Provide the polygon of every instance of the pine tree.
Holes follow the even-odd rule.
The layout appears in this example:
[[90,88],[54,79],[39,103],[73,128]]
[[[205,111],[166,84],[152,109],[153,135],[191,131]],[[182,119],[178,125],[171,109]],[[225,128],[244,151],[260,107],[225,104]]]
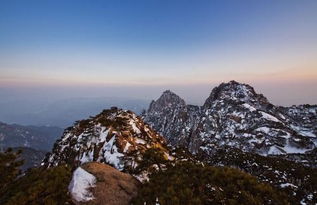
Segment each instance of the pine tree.
[[22,151],[20,150],[16,152],[15,152],[10,148],[4,152],[0,152],[0,196],[2,195],[8,186],[10,184],[14,181],[21,172],[20,168],[23,164],[23,160],[20,160],[19,157]]
[[288,199],[286,195],[267,184],[261,183],[254,177],[248,174],[236,169],[225,167],[218,167],[204,166],[200,164],[196,164],[191,162],[176,162],[175,166],[169,166],[162,170],[159,170],[150,174],[149,178],[149,182],[143,184],[139,191],[138,196],[133,200],[133,204],[140,205],[146,201],[146,204],[151,205],[155,205],[159,202],[160,205],[192,205],[215,204],[242,204],[249,205],[268,204],[285,205],[289,204]]

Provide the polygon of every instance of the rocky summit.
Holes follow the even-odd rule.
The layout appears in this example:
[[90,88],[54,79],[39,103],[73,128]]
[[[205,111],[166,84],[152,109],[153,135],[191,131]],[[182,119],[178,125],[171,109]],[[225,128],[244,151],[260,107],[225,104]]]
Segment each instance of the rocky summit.
[[73,126],[66,129],[62,137],[55,144],[52,152],[46,156],[44,163],[47,167],[56,166],[63,164],[69,164],[76,167],[87,162],[102,162],[111,165],[119,170],[123,170],[127,166],[132,166],[135,162],[134,157],[139,157],[139,154],[150,148],[158,148],[168,155],[166,147],[165,139],[144,123],[142,119],[134,114],[133,112],[120,109],[115,107],[103,111],[99,114],[89,119],[76,122]]
[[317,145],[317,105],[304,105],[288,107],[284,107],[276,106],[269,102],[267,98],[262,95],[257,93],[250,85],[239,83],[235,81],[221,84],[213,89],[203,105],[201,106],[187,105],[184,100],[171,91],[165,91],[160,98],[152,102],[149,108],[143,115],[143,119],[162,135],[165,136],[170,145],[186,147],[193,153],[203,152],[211,155],[215,148],[226,146],[237,148],[243,151],[252,152],[262,155],[274,154],[275,155],[297,153],[303,153],[314,149]]

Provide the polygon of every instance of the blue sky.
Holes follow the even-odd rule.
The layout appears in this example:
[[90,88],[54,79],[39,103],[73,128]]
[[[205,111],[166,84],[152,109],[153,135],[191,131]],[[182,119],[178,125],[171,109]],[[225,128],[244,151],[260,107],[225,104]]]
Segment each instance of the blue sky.
[[[82,86],[103,87],[113,86],[121,88],[135,86],[139,93],[145,93],[151,97],[158,95],[157,90],[174,88],[194,102],[200,102],[202,97],[196,94],[198,89],[206,92],[215,84],[233,79],[253,85],[274,101],[281,104],[304,103],[317,103],[316,94],[308,92],[308,87],[317,85],[317,1],[300,0],[226,0],[222,1],[202,0],[178,0],[111,1],[51,0],[26,1],[2,0],[0,9],[0,88],[13,89],[29,87],[33,89],[47,87],[54,88]],[[296,85],[300,87],[299,92],[292,97],[293,101],[279,93],[291,93],[289,89]],[[156,87],[151,91],[147,88]],[[197,89],[187,89],[192,86]]]

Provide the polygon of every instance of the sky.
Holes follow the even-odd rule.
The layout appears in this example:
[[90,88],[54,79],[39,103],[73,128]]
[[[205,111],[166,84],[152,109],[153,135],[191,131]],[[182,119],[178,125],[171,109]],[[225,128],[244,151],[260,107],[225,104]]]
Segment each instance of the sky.
[[0,98],[8,98],[23,99],[27,96],[34,99],[41,98],[54,99],[72,97],[90,97],[107,96],[144,98],[148,99],[157,98],[164,89],[171,89],[193,104],[202,104],[209,94],[212,88],[222,82],[233,80],[249,84],[269,98],[274,104],[286,105],[310,103],[317,105],[317,1],[313,0],[159,0],[112,1],[64,0],[27,0],[0,0]]

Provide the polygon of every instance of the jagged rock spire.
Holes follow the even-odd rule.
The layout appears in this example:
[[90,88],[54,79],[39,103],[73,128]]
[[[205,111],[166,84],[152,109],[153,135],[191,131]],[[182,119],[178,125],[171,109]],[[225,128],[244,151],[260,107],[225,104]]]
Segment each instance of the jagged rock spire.
[[156,101],[152,101],[149,108],[148,112],[154,111],[158,111],[161,110],[166,107],[181,106],[185,106],[186,104],[184,100],[177,95],[171,91],[169,90],[167,90],[163,92],[163,93]]

